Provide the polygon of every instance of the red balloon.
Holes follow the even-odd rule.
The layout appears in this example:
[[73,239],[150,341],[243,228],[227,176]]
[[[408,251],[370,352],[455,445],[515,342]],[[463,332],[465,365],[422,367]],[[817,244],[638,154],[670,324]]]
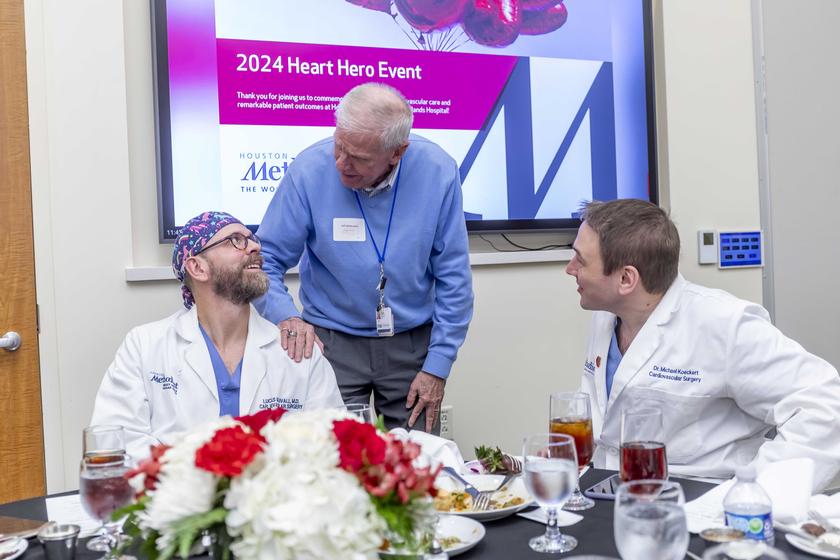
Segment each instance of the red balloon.
[[391,0],[346,0],[350,3],[365,8],[390,14],[391,12],[390,8],[391,4]]
[[422,32],[426,32],[447,27],[460,21],[468,0],[395,0],[397,8],[401,14],[411,26]]
[[470,38],[482,45],[497,47],[507,46],[515,41],[519,34],[522,22],[519,0],[470,0],[465,11],[462,24],[465,31]]
[[529,10],[523,11],[521,33],[525,35],[538,35],[548,33],[554,31],[564,25],[567,20],[568,15],[567,10],[563,3],[560,2],[544,10],[540,11],[533,11]]
[[556,4],[558,0],[520,0],[520,5],[523,10],[534,10],[539,11],[544,10]]

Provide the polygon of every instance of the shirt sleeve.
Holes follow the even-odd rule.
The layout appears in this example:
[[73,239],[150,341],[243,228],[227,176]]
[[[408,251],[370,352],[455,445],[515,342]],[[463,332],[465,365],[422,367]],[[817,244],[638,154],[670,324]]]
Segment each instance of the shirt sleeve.
[[823,489],[840,470],[840,449],[837,445],[837,435],[840,431],[840,379],[836,369],[825,361],[809,353],[797,343],[785,336],[771,324],[763,308],[754,305],[748,307],[733,327],[728,363],[732,370],[729,376],[729,387],[738,406],[748,413],[778,430],[775,438],[766,442],[760,447],[757,458],[759,465],[784,459],[808,457],[815,462],[814,490]]
[[152,435],[151,420],[151,411],[142,376],[142,361],[139,337],[135,330],[127,335],[117,352],[114,360],[106,372],[96,396],[91,425],[118,425],[124,428],[126,436],[126,452],[136,461],[149,456],[150,446],[161,444],[159,440]]
[[268,292],[253,303],[263,317],[276,324],[283,320],[300,315],[284,281],[286,272],[298,263],[305,247],[311,222],[311,214],[307,205],[299,193],[291,172],[288,172],[281,181],[278,191],[272,199],[257,232],[261,245],[261,252],[264,259],[263,269],[267,274],[270,280]]
[[464,342],[473,311],[473,295],[467,232],[464,216],[460,181],[456,169],[442,206],[430,260],[431,271],[435,279],[435,297],[431,337],[428,351],[422,370],[440,378],[447,378],[457,355],[458,350]]
[[309,381],[304,406],[305,410],[343,407],[344,405],[332,367],[316,344],[313,348],[313,354],[309,361]]

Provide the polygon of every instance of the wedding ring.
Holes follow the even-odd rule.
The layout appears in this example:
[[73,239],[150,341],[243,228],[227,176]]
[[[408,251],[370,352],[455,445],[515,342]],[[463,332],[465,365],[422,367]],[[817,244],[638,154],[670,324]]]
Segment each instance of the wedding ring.
[[288,336],[291,337],[297,337],[298,335],[298,333],[297,332],[292,330],[288,330]]

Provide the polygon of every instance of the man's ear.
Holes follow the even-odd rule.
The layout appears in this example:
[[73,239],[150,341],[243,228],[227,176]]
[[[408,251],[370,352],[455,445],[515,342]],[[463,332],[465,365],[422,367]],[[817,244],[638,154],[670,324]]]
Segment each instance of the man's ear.
[[208,281],[210,276],[209,263],[201,257],[197,256],[195,257],[190,257],[184,262],[185,270],[185,274],[189,275],[194,280],[192,281],[204,282]]
[[391,165],[395,165],[401,158],[403,156],[409,145],[409,141],[407,141],[395,150],[391,158],[390,163]]
[[618,288],[621,295],[627,295],[633,293],[638,288],[642,287],[639,271],[633,265],[627,265],[622,268],[619,277],[619,284]]

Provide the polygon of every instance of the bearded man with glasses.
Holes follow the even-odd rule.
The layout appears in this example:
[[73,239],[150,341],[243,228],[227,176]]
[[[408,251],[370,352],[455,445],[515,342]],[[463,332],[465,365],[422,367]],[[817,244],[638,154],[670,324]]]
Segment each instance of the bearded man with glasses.
[[343,405],[332,367],[317,349],[310,360],[295,363],[282,347],[274,324],[262,318],[250,303],[268,290],[269,279],[262,269],[261,241],[238,220],[224,212],[205,212],[187,222],[176,239],[173,255],[173,269],[181,284],[184,308],[165,319],[135,328],[126,337],[99,388],[91,424],[122,425],[127,433],[127,451],[134,459],[148,455],[150,445],[170,442],[175,435],[212,418],[225,415],[238,416],[280,406],[292,410],[338,407]]

